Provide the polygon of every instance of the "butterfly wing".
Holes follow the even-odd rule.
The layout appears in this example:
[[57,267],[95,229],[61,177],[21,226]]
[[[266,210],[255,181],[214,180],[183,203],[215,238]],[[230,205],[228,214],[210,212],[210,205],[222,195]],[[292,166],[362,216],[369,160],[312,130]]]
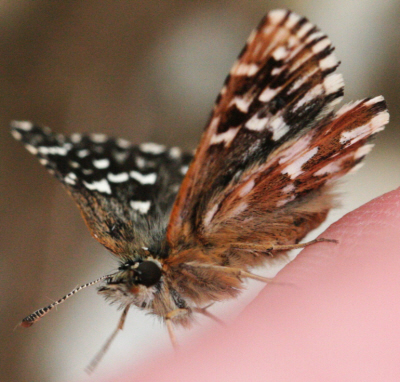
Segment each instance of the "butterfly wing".
[[382,96],[345,106],[334,115],[333,108],[343,96],[343,81],[341,75],[332,73],[338,65],[329,39],[306,19],[288,11],[279,10],[270,12],[251,35],[226,80],[193,161],[185,178],[174,206],[167,232],[170,247],[179,249],[183,243],[211,247],[228,247],[237,243],[262,244],[267,248],[273,245],[297,242],[309,231],[321,223],[333,204],[327,190],[329,184],[355,167],[370,149],[369,138],[382,129],[389,119]]
[[[82,135],[74,134],[69,137],[52,133],[50,129],[36,126],[29,122],[12,122],[12,132],[15,138],[22,141],[30,152],[36,155],[41,163],[64,185],[79,207],[83,217],[93,236],[115,255],[120,256],[129,252],[129,247],[132,243],[148,245],[148,240],[143,240],[143,235],[159,236],[166,227],[171,208],[185,173],[193,155],[183,153],[176,147],[168,149],[164,146],[153,143],[146,143],[136,146],[122,139],[113,139],[101,134]],[[153,243],[160,242],[159,237],[154,237]],[[156,253],[161,249],[156,248]]]

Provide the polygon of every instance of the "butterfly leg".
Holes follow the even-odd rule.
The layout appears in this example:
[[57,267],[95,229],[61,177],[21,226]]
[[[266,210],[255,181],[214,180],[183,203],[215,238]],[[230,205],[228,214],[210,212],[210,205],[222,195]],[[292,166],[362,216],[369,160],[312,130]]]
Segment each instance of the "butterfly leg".
[[239,278],[243,277],[245,278],[249,278],[264,282],[269,283],[273,282],[273,279],[260,276],[251,273],[244,270],[240,268],[237,268],[225,266],[211,264],[207,264],[194,262],[190,262],[186,264],[196,267],[202,268],[206,268],[219,271],[226,273],[231,274]]
[[116,329],[115,329],[111,335],[107,340],[100,350],[85,369],[88,374],[91,374],[97,366],[101,360],[111,344],[120,330],[122,330],[125,322],[128,311],[129,311],[130,305],[127,305],[124,310],[121,316]]
[[[283,245],[277,245],[267,248],[264,246],[256,244],[241,243],[237,243],[232,246],[232,248],[239,249],[249,249],[261,252],[286,251],[290,250],[303,248],[314,244],[320,242],[327,242],[338,243],[338,241],[333,239],[318,238],[308,242],[304,243]],[[236,275],[238,277],[242,277],[249,278],[268,283],[274,283],[273,279],[260,276],[246,271],[239,268],[234,268],[223,266],[212,265],[206,264],[197,264],[195,265],[208,268],[217,269],[229,273]]]
[[202,308],[197,307],[193,308],[194,311],[198,313],[202,314],[207,317],[220,324],[221,325],[225,326],[225,323],[217,317],[208,311],[208,308],[212,306],[215,303],[212,303]]
[[[304,243],[284,245],[277,245],[272,247],[266,248],[263,246],[258,245],[236,244],[235,243],[234,248],[240,248],[258,250],[262,252],[284,251],[303,248],[314,244],[320,242],[327,242],[338,243],[338,241],[333,239],[318,238],[308,242]],[[229,273],[233,273],[239,277],[249,278],[268,283],[276,283],[273,279],[264,277],[257,275],[251,273],[238,268],[234,268],[218,266],[211,266],[214,268],[220,268],[221,270],[225,268],[225,272]]]
[[305,243],[294,244],[284,245],[278,245],[274,246],[268,250],[275,251],[284,251],[288,250],[304,248],[319,242],[327,242],[338,243],[338,241],[333,239],[318,238]]
[[338,243],[338,241],[333,239],[318,238],[305,243],[292,244],[284,245],[274,245],[270,247],[266,247],[262,245],[257,244],[239,243],[232,245],[232,248],[237,249],[250,249],[255,251],[264,252],[269,252],[267,253],[278,251],[286,251],[296,249],[304,248],[319,242],[327,242]]
[[170,339],[173,347],[176,352],[178,349],[178,345],[174,331],[172,320],[177,317],[183,315],[187,314],[189,311],[188,309],[176,309],[172,311],[171,311],[166,314],[165,319]]

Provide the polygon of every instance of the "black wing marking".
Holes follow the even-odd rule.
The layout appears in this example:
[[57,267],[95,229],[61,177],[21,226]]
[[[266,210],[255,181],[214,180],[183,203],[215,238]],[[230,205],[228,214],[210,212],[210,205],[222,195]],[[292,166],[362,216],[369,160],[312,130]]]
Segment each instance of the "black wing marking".
[[69,137],[52,133],[50,129],[37,126],[29,122],[12,122],[12,133],[16,139],[21,140],[29,151],[38,157],[40,162],[65,186],[76,202],[93,236],[115,254],[119,255],[125,253],[132,242],[149,245],[144,235],[152,235],[150,231],[159,230],[166,226],[171,208],[191,159],[192,155],[184,153],[177,147],[169,148],[153,143],[145,143],[135,146],[122,139],[110,138],[102,134],[94,134],[88,135],[74,134]]

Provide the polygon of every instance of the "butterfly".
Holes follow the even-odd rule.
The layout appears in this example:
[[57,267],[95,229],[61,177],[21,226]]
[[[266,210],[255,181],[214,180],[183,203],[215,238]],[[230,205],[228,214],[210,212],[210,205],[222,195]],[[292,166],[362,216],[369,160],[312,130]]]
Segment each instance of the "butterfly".
[[359,167],[363,158],[372,148],[371,139],[388,124],[389,117],[383,96],[368,98],[345,105],[335,112],[335,107],[343,98],[344,86],[342,75],[333,73],[339,64],[329,38],[305,18],[287,10],[275,10],[268,13],[252,33],[225,81],[194,156],[175,147],[170,148],[154,143],[134,145],[123,139],[114,139],[102,134],[64,136],[26,121],[12,123],[12,133],[64,186],[76,203],[92,235],[118,259],[116,271],[77,288],[56,302],[31,314],[22,321],[21,326],[29,327],[56,306],[83,288],[102,281],[98,293],[122,308],[123,312],[117,328],[91,366],[93,368],[123,324],[130,307],[134,306],[159,317],[166,323],[172,342],[176,346],[173,328],[177,326],[190,327],[196,312],[213,317],[206,309],[211,303],[235,297],[242,291],[244,279],[268,280],[250,272],[253,267],[267,264],[269,258],[283,256],[288,250],[305,246],[314,242],[299,244],[307,233],[321,224],[334,204],[333,187],[337,179]]

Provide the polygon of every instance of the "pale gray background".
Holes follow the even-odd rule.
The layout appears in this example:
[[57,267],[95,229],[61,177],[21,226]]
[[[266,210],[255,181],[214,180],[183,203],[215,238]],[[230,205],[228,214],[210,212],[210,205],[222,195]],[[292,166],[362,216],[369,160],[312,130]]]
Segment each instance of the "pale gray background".
[[[14,326],[28,313],[60,297],[74,287],[111,271],[116,262],[89,234],[76,208],[63,189],[7,131],[11,119],[28,119],[50,126],[59,132],[101,132],[139,142],[153,140],[190,149],[194,148],[214,100],[229,69],[251,30],[269,9],[289,8],[307,17],[328,34],[336,47],[346,85],[346,101],[383,94],[388,102],[391,115],[390,127],[376,140],[376,147],[361,171],[348,179],[344,186],[343,209],[331,215],[333,219],[400,184],[399,113],[400,87],[399,75],[400,3],[395,0],[232,1],[145,1],[1,0],[0,5],[0,43],[1,197],[0,204],[1,283],[0,380],[5,381],[58,381],[87,380],[83,369],[116,325],[120,313],[97,296],[95,288],[82,292],[30,329],[13,331]],[[131,311],[124,332],[115,342],[97,372],[103,374],[128,363],[139,365],[145,357],[153,357],[155,368],[163,347],[169,347],[167,333],[158,322],[136,311]],[[239,306],[216,310],[228,319],[238,313],[245,302]],[[206,320],[194,333],[198,335],[210,325]]]

